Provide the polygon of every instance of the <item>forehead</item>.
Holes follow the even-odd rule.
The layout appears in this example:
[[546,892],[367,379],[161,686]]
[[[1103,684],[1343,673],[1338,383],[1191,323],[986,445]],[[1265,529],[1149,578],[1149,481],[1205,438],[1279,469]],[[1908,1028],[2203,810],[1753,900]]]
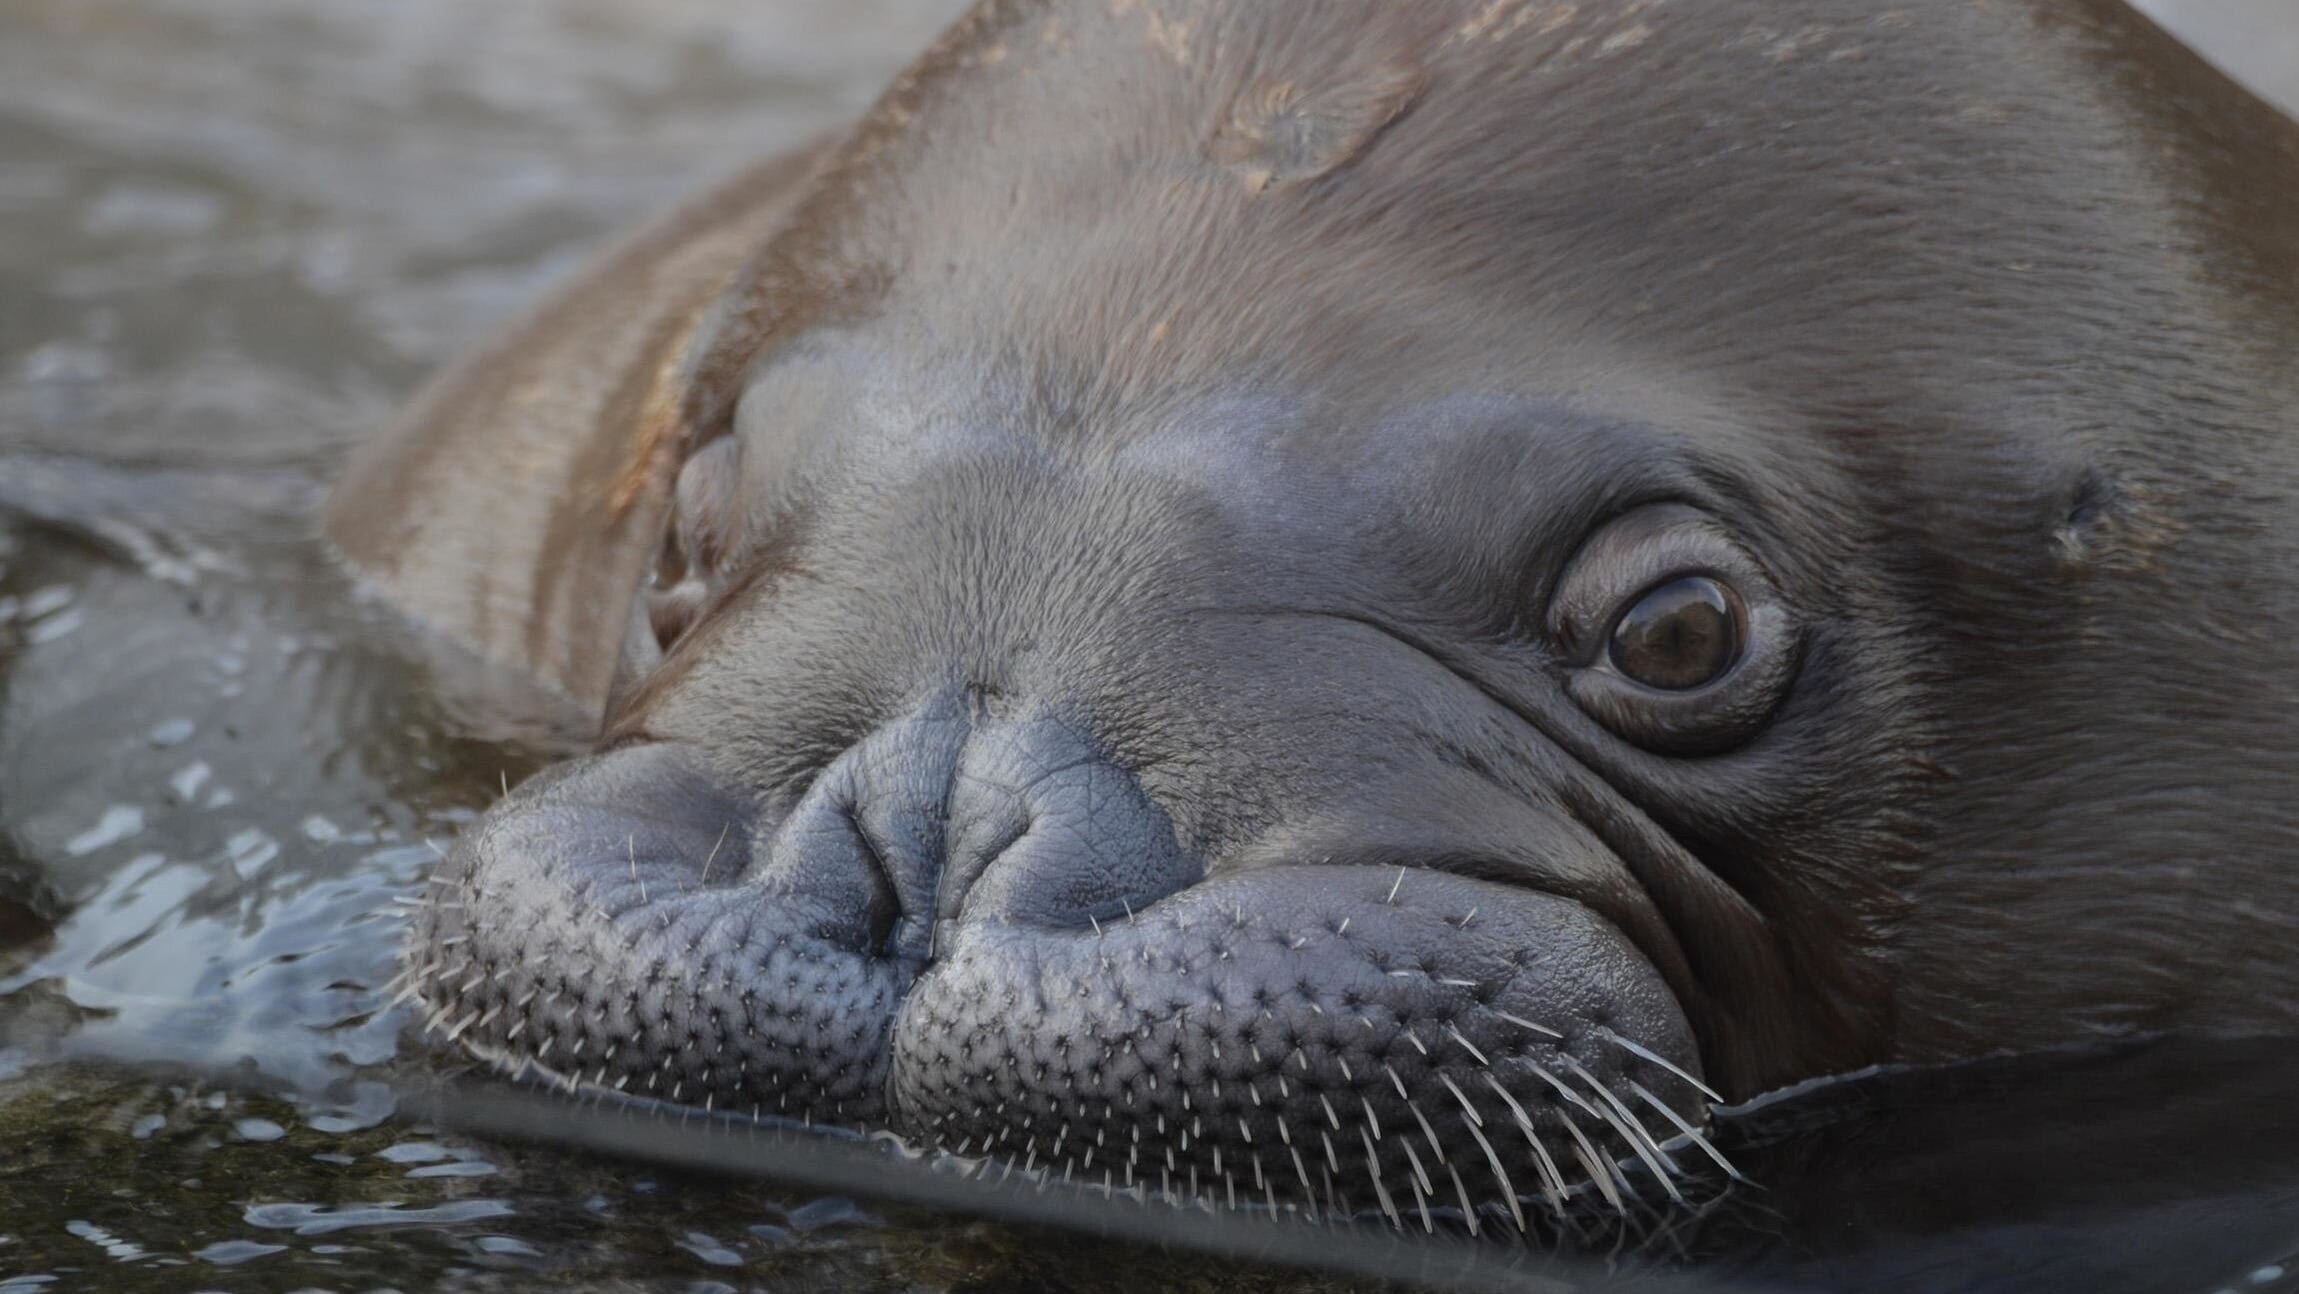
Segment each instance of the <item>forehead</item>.
[[1464,318],[1505,305],[1505,290],[1480,303],[1464,285],[1523,282],[1532,258],[1526,241],[1493,237],[1491,214],[1471,216],[1476,179],[1511,170],[1525,136],[1459,120],[1460,79],[1490,56],[1455,49],[1451,6],[1117,4],[986,10],[926,62],[873,117],[837,185],[835,257],[809,239],[798,250],[844,277],[833,306],[903,330],[906,345],[929,350],[971,349],[975,367],[1013,366],[1052,375],[1078,403],[1217,391],[1241,380],[1334,388],[1356,374],[1393,391],[1395,374],[1373,380],[1365,362],[1409,339],[1422,372],[1441,351],[1455,370],[1492,358],[1462,343]]
[[[1241,480],[1252,475],[1233,460],[1315,434],[1321,463],[1349,463],[1349,438],[1432,451],[1452,418],[1393,432],[1423,411],[1470,397],[1667,430],[1720,462],[1765,454],[1801,469],[1847,420],[1867,432],[1881,409],[1917,434],[1987,435],[2006,420],[1981,374],[2053,370],[2051,321],[2098,284],[2072,281],[2007,299],[1999,262],[2031,241],[2079,247],[2104,204],[2035,198],[2039,186],[2070,194],[2114,179],[1969,164],[2006,143],[1969,95],[2016,86],[2021,68],[1972,65],[1985,39],[1909,41],[1870,5],[1843,0],[1660,6],[1625,0],[1583,3],[1261,4],[1122,1],[984,6],[900,80],[862,124],[720,313],[695,391],[750,391],[744,406],[818,410],[782,425],[877,426],[922,454],[1015,427],[1093,453],[1151,439],[1171,456],[1190,430]],[[1784,10],[1826,22],[1827,39],[1789,51],[1759,39]],[[1933,24],[2002,22],[1956,9]]]
[[[1968,67],[1962,42],[1907,40],[1865,3],[1797,0],[1784,6],[1829,33],[1784,55],[1765,36],[1776,5],[1341,1],[1287,5],[1119,0],[983,6],[912,69],[871,112],[721,313],[697,389],[724,392],[760,357],[820,327],[867,328],[904,350],[968,354],[973,368],[1033,371],[1079,405],[1128,404],[1235,387],[1314,387],[1345,398],[1435,397],[1449,390],[1530,390],[1569,398],[1623,358],[1655,355],[1792,395],[1865,377],[1907,378],[1874,305],[1958,298],[1996,279],[2006,237],[2055,238],[2031,204],[2035,181],[2014,170],[1974,174],[1968,159],[2003,150],[1986,115],[1965,112],[1965,82],[2001,92],[2022,69]],[[1934,24],[1982,22],[1958,9]],[[2007,325],[2006,345],[2035,334]]]
[[1236,379],[1210,390],[1163,389],[1153,400],[1086,402],[1020,362],[981,364],[963,350],[940,353],[894,344],[867,327],[814,333],[762,367],[743,398],[735,425],[754,525],[837,511],[853,526],[882,509],[952,508],[1006,514],[999,526],[1126,524],[1134,505],[1181,506],[1231,543],[1260,552],[1321,551],[1334,558],[1352,541],[1377,548],[1569,544],[1594,520],[1642,501],[1692,502],[1722,516],[1756,515],[1817,497],[1826,483],[1707,393],[1672,388],[1667,374],[1621,374],[1618,392],[1579,401],[1495,389],[1391,390],[1377,399],[1341,398],[1322,386]]
[[1513,172],[1530,133],[1462,116],[1475,82],[1499,74],[1491,49],[1463,48],[1453,5],[1358,5],[1071,4],[984,6],[905,75],[864,121],[724,310],[705,368],[744,365],[817,327],[871,323],[922,349],[973,348],[978,367],[1016,358],[1062,377],[1080,396],[1233,381],[1245,365],[1298,374],[1330,355],[1373,352],[1368,336],[1417,335],[1425,351],[1451,341],[1465,304],[1460,285],[1518,283],[1529,240],[1492,236],[1505,202],[1472,213],[1478,187]]

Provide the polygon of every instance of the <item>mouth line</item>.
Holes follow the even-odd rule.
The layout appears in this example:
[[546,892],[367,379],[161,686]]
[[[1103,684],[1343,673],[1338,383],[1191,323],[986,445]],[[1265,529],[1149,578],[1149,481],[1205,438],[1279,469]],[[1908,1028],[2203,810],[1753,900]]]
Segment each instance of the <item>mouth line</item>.
[[[415,916],[405,974],[433,1033],[498,1067],[571,1088],[741,1115],[884,1129],[920,1146],[1187,1199],[1251,1198],[1322,1217],[1378,1210],[1394,1226],[1429,1222],[1453,1201],[1472,1232],[1496,1205],[1523,1231],[1528,1201],[1561,1219],[1592,1200],[1627,1218],[1643,1180],[1619,1165],[1642,1164],[1673,1200],[1685,1167],[1662,1144],[1706,1121],[1702,1051],[1661,971],[1599,906],[1569,892],[1576,879],[1609,886],[1617,867],[1558,809],[1488,823],[1502,846],[1520,829],[1559,831],[1555,884],[1492,879],[1478,839],[1447,855],[1442,823],[1349,833],[1342,819],[1304,826],[1335,841],[1397,852],[1322,863],[1297,840],[1263,838],[1283,866],[1225,867],[1167,890],[1070,888],[1072,868],[1019,857],[980,905],[935,928],[931,957],[894,957],[863,878],[908,867],[934,833],[864,831],[848,791],[829,785],[805,821],[760,822],[681,747],[596,756],[492,809],[442,861]],[[950,840],[1030,839],[1027,813],[1014,818]],[[776,840],[808,841],[789,867],[765,865]],[[1058,832],[1039,842],[1061,855],[1073,842]],[[1097,915],[1114,897],[1122,920]]]
[[[1547,1086],[1595,1124],[1585,1133],[1567,1110],[1561,1125],[1571,1140],[1546,1152],[1527,1111],[1539,1089],[1517,1096],[1488,1075],[1486,1082],[1539,1155],[1536,1192],[1474,1193],[1463,1182],[1465,1162],[1449,1162],[1426,1116],[1412,1111],[1426,1152],[1415,1156],[1412,1123],[1376,1135],[1383,1147],[1403,1146],[1413,1167],[1393,1192],[1374,1184],[1380,1203],[1319,1202],[1313,1192],[1276,1191],[1277,1168],[1264,1179],[1258,1155],[1254,1159],[1259,1198],[1229,1175],[1219,1193],[1192,1172],[1186,1191],[1169,1179],[1153,1189],[1146,1176],[1119,1187],[1106,1172],[1098,1184],[1067,1160],[1060,1170],[987,1135],[953,1143],[934,1128],[905,1128],[893,1105],[882,1120],[823,1121],[810,1110],[791,1116],[719,1106],[708,1092],[699,1105],[657,1092],[632,1091],[552,1064],[535,1054],[462,1037],[463,1024],[440,1029],[436,1015],[428,1030],[518,1081],[538,1081],[560,1092],[690,1118],[716,1119],[730,1126],[789,1127],[855,1142],[889,1137],[906,1152],[955,1166],[964,1176],[1004,1184],[1018,1176],[1043,1188],[1058,1184],[1140,1204],[1226,1209],[1320,1222],[1384,1224],[1393,1230],[1508,1235],[1562,1242],[1588,1237],[1619,1239],[1620,1229],[1670,1217],[1669,1205],[1697,1209],[1687,1198],[1742,1178],[1706,1135],[1638,1080],[1626,1079],[1626,1095],[1618,1095],[1558,1040],[1548,1067],[1527,1061]],[[1697,1078],[1640,1044],[1601,1025],[1590,1029],[1609,1043],[1714,1096]],[[1666,1119],[1658,1137],[1631,1109],[1634,1097]],[[1442,1084],[1474,1119],[1467,1079]],[[1474,1134],[1497,1178],[1508,1181],[1485,1134]],[[1478,1049],[1456,1029],[1446,1031],[1452,1043],[1474,1054]],[[1492,1124],[1491,1139],[1500,1140],[1509,1131],[1506,1121]],[[1293,1162],[1306,1189],[1309,1178],[1297,1150]],[[1365,1157],[1375,1158],[1375,1139],[1364,1140]],[[1392,1069],[1387,1076],[1402,1096],[1405,1088]],[[1448,1036],[1431,1035],[1440,1048]]]
[[[690,1104],[592,1082],[522,1055],[460,1042],[458,1046],[511,1083],[534,1084],[581,1108],[617,1109],[687,1128],[699,1124],[732,1132],[795,1134],[842,1146],[877,1149],[930,1174],[951,1174],[972,1187],[1028,1189],[1039,1198],[1051,1191],[1202,1217],[1226,1211],[1248,1218],[1410,1234],[1417,1223],[1424,1235],[1552,1243],[1567,1253],[1592,1248],[1633,1251],[1670,1233],[1672,1205],[1680,1218],[1696,1215],[1749,1181],[1708,1135],[1655,1099],[1651,1107],[1673,1116],[1666,1136],[1648,1137],[1659,1163],[1633,1149],[1605,1155],[1604,1173],[1567,1180],[1515,1199],[1515,1208],[1500,1200],[1425,1196],[1410,1207],[1390,1209],[1377,1204],[1337,1210],[1237,1193],[1217,1200],[1207,1193],[1153,1189],[1145,1180],[1125,1186],[1079,1178],[1005,1153],[951,1147],[886,1126],[853,1125]],[[946,1202],[959,1210],[984,1206],[984,1201],[961,1195]],[[887,1195],[901,1197],[907,1180],[889,1175]],[[1630,1234],[1638,1226],[1650,1227],[1650,1235]]]

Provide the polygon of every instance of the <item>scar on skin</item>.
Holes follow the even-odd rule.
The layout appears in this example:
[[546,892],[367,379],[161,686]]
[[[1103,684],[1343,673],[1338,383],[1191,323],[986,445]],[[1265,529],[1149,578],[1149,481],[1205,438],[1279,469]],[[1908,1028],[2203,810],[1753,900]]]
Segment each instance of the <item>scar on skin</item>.
[[1263,79],[1250,84],[1239,94],[1209,144],[1211,158],[1240,177],[1252,191],[1308,180],[1335,170],[1358,157],[1380,131],[1405,113],[1426,83],[1418,69],[1387,68],[1358,78],[1305,86],[1291,79]]
[[1177,67],[1186,68],[1189,64],[1189,42],[1191,31],[1189,23],[1167,18],[1156,12],[1147,14],[1147,38],[1153,46],[1168,56]]
[[1497,41],[1509,38],[1539,19],[1534,35],[1550,33],[1571,22],[1578,15],[1579,5],[1570,3],[1560,4],[1539,3],[1534,0],[1493,0],[1457,29],[1456,38],[1463,41],[1486,39]]
[[1607,36],[1598,45],[1598,56],[1605,56],[1633,49],[1645,43],[1653,33],[1650,24],[1639,22]]

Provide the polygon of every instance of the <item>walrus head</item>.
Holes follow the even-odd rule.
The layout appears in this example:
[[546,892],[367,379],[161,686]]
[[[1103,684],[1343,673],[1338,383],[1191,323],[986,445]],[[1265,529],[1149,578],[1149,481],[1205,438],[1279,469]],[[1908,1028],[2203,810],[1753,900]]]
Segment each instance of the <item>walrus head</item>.
[[[2136,130],[2022,68],[2083,69],[2107,37],[1962,7],[1924,21],[1809,0],[1822,48],[1757,40],[1754,3],[1686,13],[1607,4],[987,6],[957,28],[850,133],[730,188],[630,246],[498,352],[454,376],[338,490],[333,533],[412,608],[606,715],[600,748],[513,789],[451,852],[412,935],[408,980],[444,1036],[511,1067],[689,1106],[853,1125],[1122,1189],[1284,1208],[1493,1219],[1672,1191],[1712,1101],[1825,1072],[2167,1019],[2132,950],[2031,956],[2032,981],[2007,986],[1986,934],[2049,924],[2074,805],[2004,793],[2012,764],[2130,779],[2139,765],[2073,708],[2142,663],[2102,610],[2165,594],[2203,454],[2167,470],[2123,429],[2169,398],[2119,330],[2118,303],[2151,300],[2159,330],[2218,328],[2176,295],[2213,233],[2165,198]],[[2058,141],[1977,171],[2028,113]],[[2171,805],[2122,841],[2141,858],[2181,830]],[[2135,928],[2093,889],[2098,947]],[[1986,734],[2006,706],[2041,718],[2001,741]],[[2081,1006],[2103,974],[2120,1015]],[[2110,265],[2139,236],[2161,256]]]

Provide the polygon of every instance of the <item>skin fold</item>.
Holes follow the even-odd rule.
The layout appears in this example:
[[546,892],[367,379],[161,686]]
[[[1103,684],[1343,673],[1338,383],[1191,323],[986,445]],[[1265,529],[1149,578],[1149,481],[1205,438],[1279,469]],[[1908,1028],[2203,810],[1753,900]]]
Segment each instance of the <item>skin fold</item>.
[[1279,5],[1055,2],[978,8],[846,132],[734,179],[616,250],[365,448],[336,489],[329,532],[349,560],[444,641],[547,689],[595,748],[510,791],[437,869],[409,941],[407,985],[438,1034],[511,1070],[687,1106],[891,1131],[963,1155],[1157,1197],[1552,1234],[1668,1207],[1725,1166],[1701,1137],[1709,1106],[1822,1074],[2168,1030],[2268,1034],[2293,1023],[2294,525],[2299,325],[2299,131],[2120,5],[2090,0],[1905,7],[1851,0]]

